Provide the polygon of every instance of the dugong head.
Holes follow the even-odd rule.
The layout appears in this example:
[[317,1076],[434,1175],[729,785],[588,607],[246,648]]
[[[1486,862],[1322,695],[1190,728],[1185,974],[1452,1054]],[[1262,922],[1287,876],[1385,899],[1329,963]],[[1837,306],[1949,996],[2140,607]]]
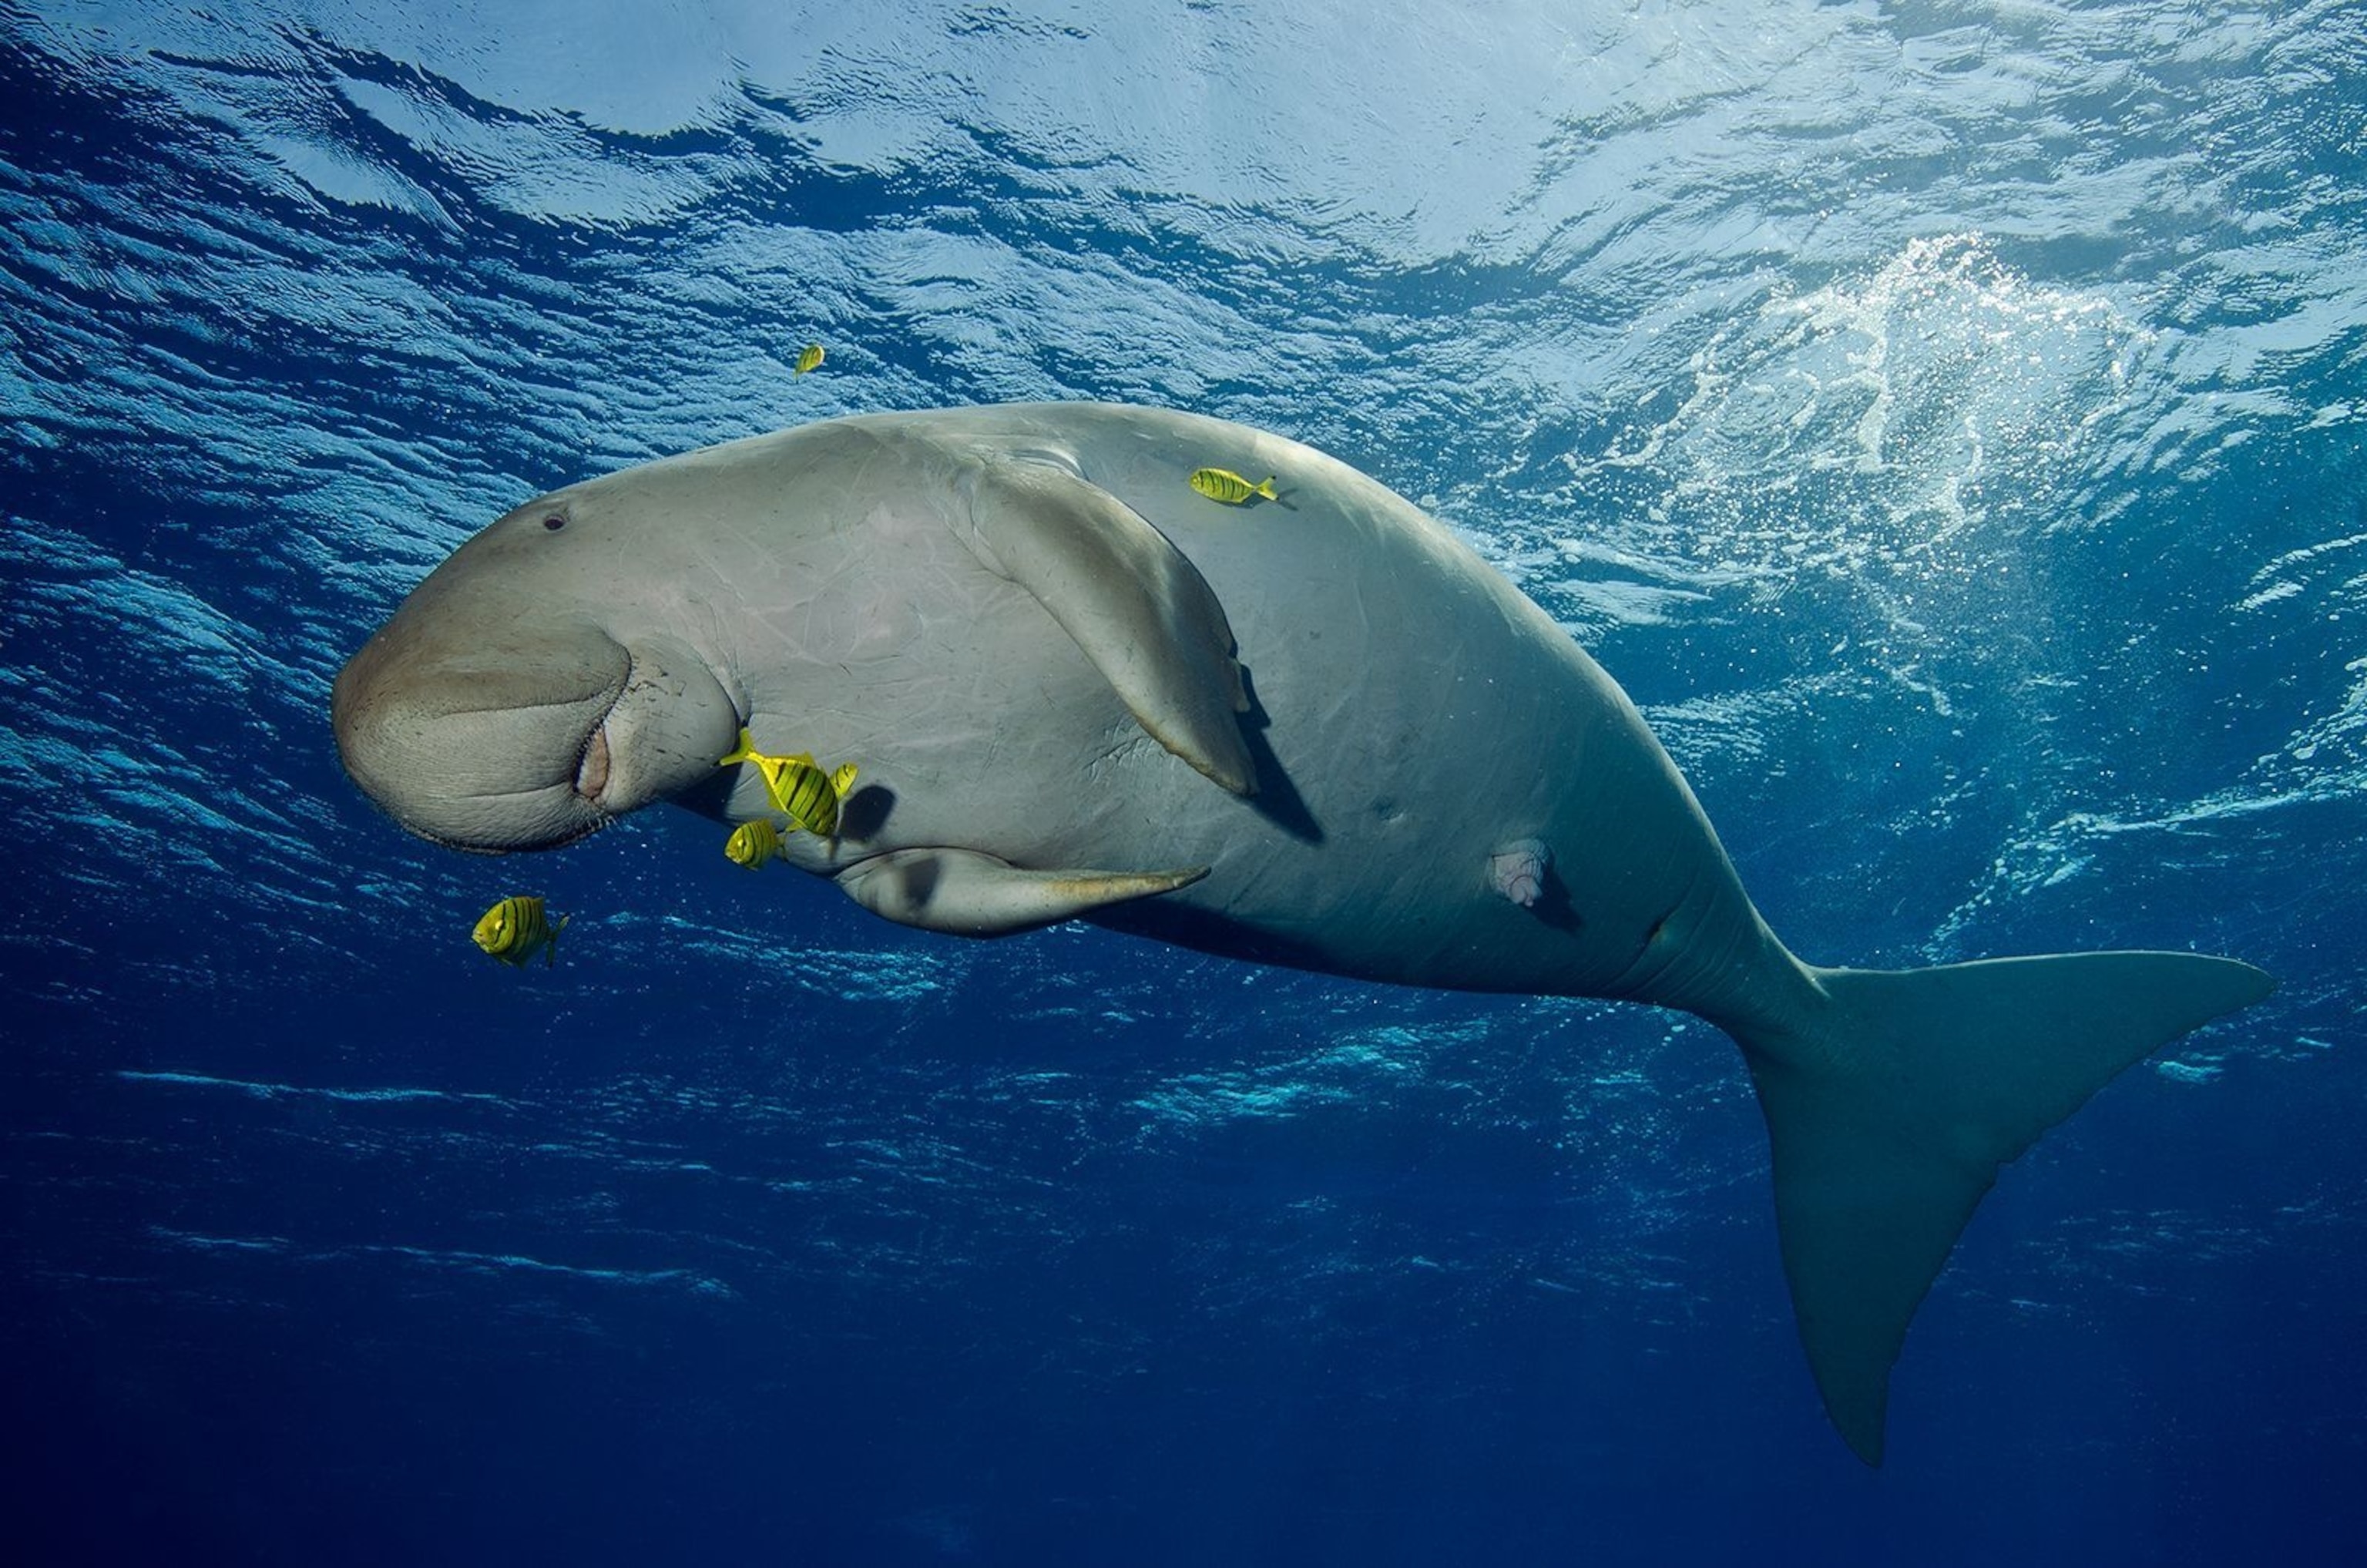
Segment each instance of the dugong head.
[[741,714],[707,659],[691,643],[682,575],[647,559],[657,545],[612,482],[595,482],[533,501],[494,522],[436,569],[344,668],[334,685],[331,714],[340,754],[352,778],[403,827],[447,846],[490,852],[556,847],[653,801],[718,779],[717,762],[734,744]]

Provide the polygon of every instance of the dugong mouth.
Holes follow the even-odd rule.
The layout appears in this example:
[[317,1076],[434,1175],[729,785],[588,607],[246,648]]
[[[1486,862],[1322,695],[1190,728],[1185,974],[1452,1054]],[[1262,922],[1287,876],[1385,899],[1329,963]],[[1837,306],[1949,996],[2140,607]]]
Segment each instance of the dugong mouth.
[[604,711],[589,733],[576,769],[573,781],[574,792],[587,802],[598,807],[611,771],[611,749],[606,732],[608,713]]

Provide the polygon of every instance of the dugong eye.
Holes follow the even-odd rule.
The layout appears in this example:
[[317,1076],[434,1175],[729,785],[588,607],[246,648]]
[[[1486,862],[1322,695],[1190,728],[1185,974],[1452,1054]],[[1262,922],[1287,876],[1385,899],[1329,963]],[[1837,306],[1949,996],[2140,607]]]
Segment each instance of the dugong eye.
[[563,515],[553,514],[543,518],[543,527],[549,531],[557,531],[566,527],[567,519]]

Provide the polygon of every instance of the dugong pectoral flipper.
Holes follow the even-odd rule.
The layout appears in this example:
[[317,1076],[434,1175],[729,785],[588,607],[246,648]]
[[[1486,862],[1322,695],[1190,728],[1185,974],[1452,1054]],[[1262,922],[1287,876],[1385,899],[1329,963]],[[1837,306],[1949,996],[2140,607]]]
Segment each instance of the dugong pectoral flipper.
[[2115,951],[1983,960],[1906,971],[1810,969],[1826,1006],[1806,1028],[1718,1020],[1743,1048],[1769,1130],[1778,1233],[1801,1338],[1829,1416],[1845,1441],[1867,1464],[1880,1463],[1889,1375],[1913,1315],[1997,1173],[2119,1072],[2203,1023],[2267,996],[2276,982],[2248,963],[2183,952]]
[[901,924],[947,934],[974,937],[1002,936],[1048,926],[1112,904],[1174,891],[1198,881],[1208,874],[1208,867],[1150,873],[1124,873],[1081,869],[1025,870],[982,852],[951,848],[912,848],[874,856],[840,873],[836,882],[851,898],[873,913]]
[[1069,468],[1038,459],[988,457],[968,475],[972,531],[964,538],[989,569],[1027,589],[1080,646],[1152,738],[1202,774],[1237,796],[1254,793],[1256,771],[1235,717],[1250,709],[1235,654],[1235,641],[1220,601],[1194,564],[1139,514]]

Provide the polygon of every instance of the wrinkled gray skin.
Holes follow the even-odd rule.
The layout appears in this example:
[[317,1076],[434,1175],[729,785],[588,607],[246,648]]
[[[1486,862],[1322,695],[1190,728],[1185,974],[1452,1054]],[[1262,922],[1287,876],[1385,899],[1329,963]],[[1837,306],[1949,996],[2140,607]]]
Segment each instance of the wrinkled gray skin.
[[[2064,954],[1889,972],[1806,967],[1768,933],[1674,766],[1613,680],[1510,584],[1406,501],[1319,452],[1238,425],[1141,408],[1060,403],[837,420],[660,461],[561,490],[503,517],[439,567],[339,676],[333,704],[338,744],[352,777],[404,826],[449,846],[489,852],[556,846],[661,799],[730,822],[766,812],[757,770],[717,766],[746,724],[760,750],[859,767],[836,841],[791,835],[787,855],[880,915],[929,929],[989,936],[1078,915],[1219,953],[1426,986],[1630,998],[1699,1013],[1739,1042],[1771,1132],[1777,1219],[1805,1347],[1836,1427],[1868,1463],[1880,1460],[1889,1371],[1915,1308],[1996,1171],[2126,1064],[2272,986],[2248,964],[2180,953]],[[1204,498],[1186,481],[1203,465],[1275,480],[1280,501],[1232,507]]]
[[[1198,884],[1091,917],[1217,951],[1370,978],[1457,988],[1628,996],[1710,1008],[1737,991],[1738,964],[1757,987],[1790,980],[1677,770],[1614,683],[1530,601],[1429,517],[1371,480],[1309,448],[1230,424],[1144,408],[1057,403],[844,419],[738,442],[576,484],[518,508],[468,543],[425,582],[337,683],[336,733],[354,778],[413,831],[461,848],[548,848],[663,797],[735,821],[765,808],[756,770],[715,768],[744,722],[762,749],[858,764],[857,810],[837,845],[793,834],[787,855],[826,876],[896,849],[957,846],[1019,866],[1148,873],[1206,866]],[[1236,794],[1155,741],[1060,620],[977,540],[973,515],[985,468],[1017,461],[1078,475],[1155,528],[1213,593],[1255,704],[1238,724],[1256,793]],[[1489,891],[1489,855],[1523,838],[1551,848],[1546,896],[1530,909]],[[1186,476],[1209,464],[1276,480],[1283,502],[1229,507],[1191,490]],[[1223,687],[1225,649],[1186,648],[1184,685]]]

